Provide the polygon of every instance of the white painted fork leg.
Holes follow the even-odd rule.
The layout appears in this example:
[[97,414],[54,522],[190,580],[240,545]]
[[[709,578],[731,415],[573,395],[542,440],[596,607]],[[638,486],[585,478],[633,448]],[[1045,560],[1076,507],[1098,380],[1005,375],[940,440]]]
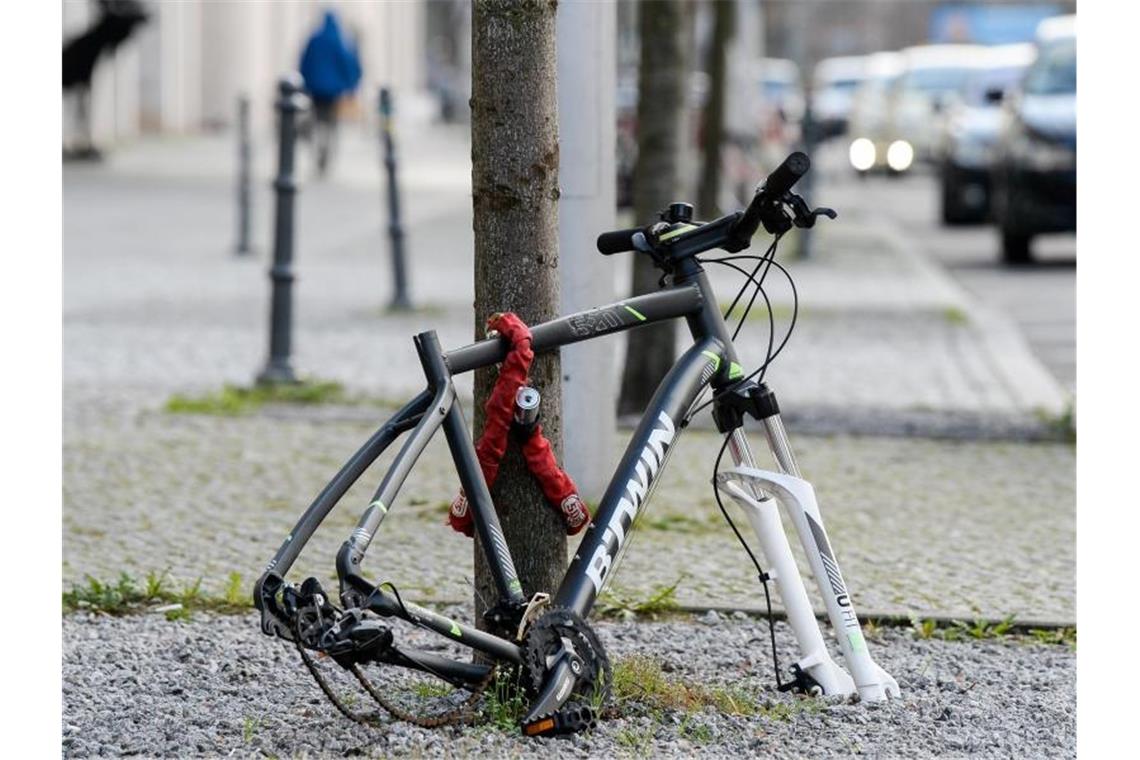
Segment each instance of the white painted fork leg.
[[[835,670],[852,680],[861,700],[881,701],[889,694],[896,696],[900,693],[896,681],[871,659],[855,612],[824,528],[812,486],[807,481],[791,475],[739,466],[718,474],[715,485],[733,498],[745,510],[761,543],[766,559],[777,571],[776,581],[791,623],[794,615],[800,622],[793,627],[806,659],[812,659],[815,652],[819,650]],[[784,507],[795,526],[816,580],[835,634],[851,675],[845,673],[827,657],[826,650],[775,506],[777,500]],[[761,501],[751,495],[758,493],[774,494],[775,498]],[[823,684],[810,668],[800,665],[803,669]],[[824,686],[825,693],[850,693],[850,689],[833,692]]]
[[786,611],[787,618],[799,645],[801,656],[797,663],[802,670],[813,678],[827,695],[837,694],[846,695],[855,692],[855,685],[851,677],[833,660],[829,654],[781,522],[775,498],[756,499],[735,482],[728,482],[724,490],[735,499],[743,510],[760,542],[762,552],[768,564],[768,574],[774,581]]

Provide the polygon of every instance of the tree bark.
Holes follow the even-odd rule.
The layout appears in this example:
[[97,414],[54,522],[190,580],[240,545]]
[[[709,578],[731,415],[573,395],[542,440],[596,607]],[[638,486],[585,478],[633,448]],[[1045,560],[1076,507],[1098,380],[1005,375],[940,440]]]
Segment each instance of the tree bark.
[[727,79],[727,49],[733,34],[735,18],[735,2],[731,0],[713,0],[714,16],[714,29],[706,60],[706,68],[709,78],[709,89],[704,111],[702,126],[702,142],[703,166],[698,195],[697,212],[700,218],[712,219],[721,216],[718,201],[721,179],[721,154],[723,141],[725,114],[725,94]]
[[[482,339],[487,318],[495,312],[513,311],[530,325],[556,317],[559,309],[558,244],[559,151],[557,110],[554,0],[477,0],[472,9],[472,141],[475,268],[475,336]],[[539,592],[554,593],[565,570],[567,541],[563,521],[545,502],[541,490],[526,469],[516,443],[511,443],[491,492],[526,596]],[[558,456],[562,452],[560,359],[556,351],[536,355],[529,378],[542,395],[540,412],[543,429]],[[475,558],[476,618],[482,626],[482,612],[499,599],[482,549],[476,541]],[[497,377],[496,368],[484,368],[475,372],[476,436],[485,424],[483,408]]]
[[[648,0],[639,4],[639,30],[641,42],[638,111],[638,154],[634,172],[634,207],[636,224],[643,225],[655,221],[659,212],[676,199],[679,187],[679,164],[683,147],[686,88],[685,23],[687,16],[684,0]],[[618,406],[618,414],[637,414],[646,407],[656,387],[675,361],[675,322],[669,321],[640,328],[630,332]],[[645,255],[632,255],[632,296],[658,290],[661,273]]]

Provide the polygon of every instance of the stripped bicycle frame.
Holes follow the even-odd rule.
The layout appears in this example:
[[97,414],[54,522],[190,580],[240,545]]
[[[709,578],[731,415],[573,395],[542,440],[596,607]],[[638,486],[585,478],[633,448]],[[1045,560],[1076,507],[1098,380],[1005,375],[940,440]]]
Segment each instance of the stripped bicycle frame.
[[[357,479],[399,435],[411,431],[354,530],[335,559],[343,605],[407,620],[500,660],[519,664],[523,653],[517,641],[482,631],[405,601],[360,577],[364,556],[411,469],[434,434],[442,426],[502,605],[524,606],[527,602],[499,522],[453,383],[453,376],[503,361],[509,348],[505,340],[492,338],[444,353],[433,330],[413,339],[429,385],[370,438],[316,498],[278,550],[254,588],[254,601],[262,613],[262,632],[292,640],[293,633],[279,597],[286,574],[318,526]],[[532,326],[532,348],[539,352],[669,319],[685,317],[694,342],[660,383],[606,490],[551,603],[587,618],[628,544],[628,536],[676,442],[682,421],[705,386],[726,389],[742,376],[733,344],[703,269],[693,260],[663,290]],[[756,469],[749,446],[740,426],[727,433],[735,468],[720,474],[715,485],[739,502],[756,531],[801,650],[795,669],[826,694],[850,694],[857,690],[863,699],[877,700],[899,692],[894,680],[871,660],[809,484],[801,479],[775,404],[763,421],[766,438],[781,471],[775,474]],[[788,510],[808,557],[853,680],[828,654],[774,503]],[[453,660],[433,653],[392,647],[382,661],[423,670],[467,686],[479,683],[493,666]]]

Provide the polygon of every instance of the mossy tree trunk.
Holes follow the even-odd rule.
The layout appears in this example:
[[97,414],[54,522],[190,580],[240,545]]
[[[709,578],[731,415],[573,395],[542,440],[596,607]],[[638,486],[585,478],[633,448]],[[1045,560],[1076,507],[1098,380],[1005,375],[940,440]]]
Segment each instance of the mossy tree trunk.
[[720,216],[718,200],[722,174],[721,157],[724,133],[726,88],[727,84],[727,50],[734,33],[736,3],[728,0],[712,0],[714,22],[713,35],[706,57],[706,71],[709,77],[709,89],[702,119],[702,143],[703,164],[696,211],[700,218],[711,219]]
[[[679,164],[683,150],[686,89],[685,30],[688,17],[685,0],[648,0],[639,4],[639,32],[641,41],[637,132],[638,154],[634,172],[633,198],[636,224],[641,225],[656,221],[658,213],[673,201],[679,200]],[[639,413],[646,407],[657,385],[675,361],[675,323],[671,321],[647,326],[630,332],[618,406],[618,414]],[[633,268],[632,296],[658,290],[661,273],[646,256],[630,254]]]
[[[475,266],[475,336],[482,339],[487,318],[495,312],[513,311],[530,325],[556,317],[559,309],[558,234],[559,161],[554,0],[477,0],[472,9],[472,139]],[[567,540],[562,520],[544,501],[542,493],[524,465],[517,444],[511,442],[492,492],[526,597],[536,592],[554,593],[566,567]],[[530,373],[531,383],[542,392],[541,423],[558,456],[561,452],[562,435],[560,362],[557,352],[537,354]],[[482,625],[482,612],[498,599],[482,547],[475,546],[476,615]],[[496,368],[485,368],[475,373],[475,431],[478,436],[484,425],[483,407],[497,377]]]

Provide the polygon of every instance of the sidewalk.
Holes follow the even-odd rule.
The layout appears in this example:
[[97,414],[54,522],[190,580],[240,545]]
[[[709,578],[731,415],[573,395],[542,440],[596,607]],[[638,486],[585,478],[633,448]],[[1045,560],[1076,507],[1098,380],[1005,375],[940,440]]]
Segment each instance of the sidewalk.
[[[264,364],[267,349],[269,214],[267,146],[260,146],[255,258],[233,257],[232,138],[220,137],[146,142],[116,153],[105,166],[65,169],[64,582],[164,569],[216,588],[232,570],[253,578],[312,497],[385,414],[375,407],[268,411],[246,418],[175,416],[160,411],[171,394],[217,391],[223,383],[248,384]],[[1069,445],[840,437],[796,437],[804,472],[815,482],[836,548],[860,609],[902,613],[1073,620],[1073,450]],[[821,433],[956,432],[955,437],[1025,437],[1041,426],[1037,413],[1060,414],[1066,399],[1000,315],[983,313],[942,271],[910,253],[903,237],[880,219],[854,214],[822,229],[812,261],[788,261],[799,291],[801,311],[792,341],[767,376],[792,424]],[[298,197],[295,359],[298,369],[376,399],[397,402],[423,387],[410,336],[434,328],[447,347],[473,338],[469,151],[462,131],[419,126],[401,131],[401,146],[412,294],[420,310],[403,316],[383,313],[390,294],[379,157],[373,134],[346,131],[336,173],[328,182],[306,181]],[[756,608],[762,596],[730,534],[721,525],[708,483],[716,442],[712,435],[694,430],[685,439],[614,582],[635,596],[682,579],[677,596],[682,603]],[[375,553],[375,569],[423,599],[465,599],[471,594],[460,578],[435,576],[445,557],[468,556],[467,540],[439,526],[457,483],[447,469],[424,462],[385,526],[403,547],[398,558]],[[351,528],[377,476],[368,476],[315,540],[302,571],[331,572],[331,553]],[[748,323],[740,347],[753,367],[767,342],[765,318]],[[781,335],[790,317],[790,291],[772,275],[772,294]],[[726,306],[738,286],[739,275],[716,272],[713,280]],[[628,262],[614,261],[616,293],[627,292]],[[470,376],[458,378],[461,394],[470,398]],[[437,441],[428,456],[445,465]],[[609,339],[620,359],[623,338]]]

